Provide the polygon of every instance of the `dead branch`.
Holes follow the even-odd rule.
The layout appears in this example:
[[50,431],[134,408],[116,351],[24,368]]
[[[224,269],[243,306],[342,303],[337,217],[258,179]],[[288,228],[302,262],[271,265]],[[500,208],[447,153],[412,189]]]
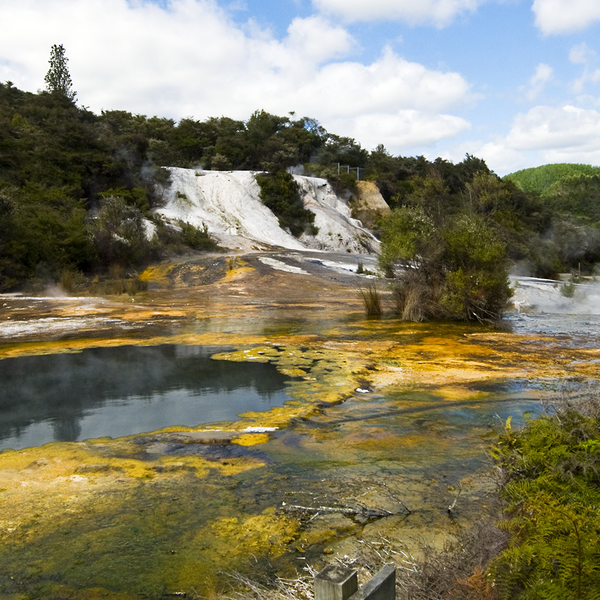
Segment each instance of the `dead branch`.
[[380,482],[380,485],[386,489],[389,497],[396,501],[397,502],[406,510],[408,514],[411,514],[412,512],[404,503],[401,499],[391,492],[388,486],[385,482]]
[[461,494],[463,488],[461,483],[459,488],[458,493],[452,504],[448,506],[447,510],[450,515],[454,509]]
[[370,508],[365,506],[351,507],[334,507],[328,506],[310,507],[298,505],[289,505],[282,502],[282,510],[286,512],[299,512],[313,515],[313,519],[317,514],[324,513],[337,513],[352,516],[360,516],[367,519],[382,518],[394,514],[384,509]]

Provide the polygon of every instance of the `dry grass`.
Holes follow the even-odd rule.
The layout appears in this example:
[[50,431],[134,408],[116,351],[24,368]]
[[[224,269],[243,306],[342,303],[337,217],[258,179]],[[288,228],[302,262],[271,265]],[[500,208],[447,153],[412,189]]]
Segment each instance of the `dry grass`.
[[[386,564],[393,564],[397,567],[396,586],[396,599],[401,600],[498,600],[498,596],[485,569],[490,560],[505,548],[508,541],[507,534],[486,522],[477,524],[468,531],[461,533],[455,541],[449,543],[440,551],[427,547],[423,548],[423,560],[416,560],[410,553],[383,537],[376,540],[360,540],[361,548],[353,557],[346,556],[336,559],[338,563],[357,571],[359,583],[364,583],[372,577]],[[271,585],[263,585],[237,573],[231,575],[234,591],[224,600],[314,600],[313,581],[317,571],[308,566],[303,574],[294,579],[277,578]]]
[[147,290],[149,282],[141,280],[138,276],[133,278],[123,279],[111,279],[95,283],[92,287],[92,293],[102,295],[119,295],[126,294],[130,296],[134,296],[138,293]]
[[405,282],[401,282],[393,288],[392,299],[394,307],[394,311],[403,321],[418,322],[422,322],[430,316],[430,297],[431,293],[428,287],[416,281],[410,280]]
[[364,304],[365,314],[368,316],[376,316],[378,317],[382,315],[382,309],[381,294],[374,282],[370,282],[366,288],[360,288],[359,292]]

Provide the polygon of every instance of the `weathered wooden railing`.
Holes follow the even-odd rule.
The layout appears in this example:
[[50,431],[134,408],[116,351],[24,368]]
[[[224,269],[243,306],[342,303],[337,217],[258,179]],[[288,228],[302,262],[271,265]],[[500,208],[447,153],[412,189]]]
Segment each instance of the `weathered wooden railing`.
[[395,600],[395,589],[396,569],[395,565],[386,565],[365,584],[358,588],[357,577],[357,572],[351,569],[333,563],[324,569],[314,578],[314,600]]

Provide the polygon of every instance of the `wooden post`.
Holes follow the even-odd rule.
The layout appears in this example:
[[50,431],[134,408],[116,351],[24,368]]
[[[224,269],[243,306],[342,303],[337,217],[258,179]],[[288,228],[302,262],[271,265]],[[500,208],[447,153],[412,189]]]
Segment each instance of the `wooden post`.
[[395,600],[396,566],[391,564],[387,564],[379,571],[352,596],[350,600]]
[[356,592],[358,587],[356,571],[349,569],[338,564],[331,564],[321,571],[314,579],[314,594],[315,600],[347,600]]

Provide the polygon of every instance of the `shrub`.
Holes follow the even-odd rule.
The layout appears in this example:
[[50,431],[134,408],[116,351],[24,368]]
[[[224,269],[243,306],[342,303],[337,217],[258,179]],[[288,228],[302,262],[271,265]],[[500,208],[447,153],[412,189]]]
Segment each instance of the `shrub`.
[[101,263],[106,264],[136,265],[148,259],[150,255],[151,247],[146,235],[141,212],[137,206],[128,205],[124,199],[119,197],[110,197],[105,199],[96,219],[91,228],[94,241]]
[[181,228],[182,240],[185,245],[196,250],[217,250],[221,248],[218,245],[212,238],[205,223],[202,229],[186,222],[179,221],[179,225]]
[[262,201],[278,218],[280,226],[290,232],[294,237],[299,237],[306,232],[315,234],[314,219],[315,215],[304,207],[299,191],[299,187],[291,174],[283,171],[279,171],[273,174],[262,174],[255,177],[261,189],[260,196]]
[[380,264],[384,272],[396,278],[397,282],[393,296],[398,314],[405,320],[421,321],[427,318],[446,318],[462,320],[494,321],[500,318],[511,292],[508,283],[505,247],[494,230],[482,216],[460,213],[450,218],[436,219],[429,215],[424,207],[403,207],[393,211],[382,225],[382,249]]
[[574,297],[575,291],[576,288],[574,283],[572,282],[568,282],[561,285],[560,288],[561,295],[565,297],[570,298]]
[[508,421],[504,432],[492,452],[502,476],[502,494],[508,500],[507,518],[499,525],[511,533],[511,544],[492,564],[490,572],[496,580],[496,588],[503,600],[523,600],[533,598],[559,598],[563,600],[595,600],[600,598],[600,519],[597,508],[600,503],[600,487],[597,482],[600,471],[600,404],[597,393],[591,392],[575,400],[568,397],[553,407],[553,411],[527,423],[521,431],[514,431]]

